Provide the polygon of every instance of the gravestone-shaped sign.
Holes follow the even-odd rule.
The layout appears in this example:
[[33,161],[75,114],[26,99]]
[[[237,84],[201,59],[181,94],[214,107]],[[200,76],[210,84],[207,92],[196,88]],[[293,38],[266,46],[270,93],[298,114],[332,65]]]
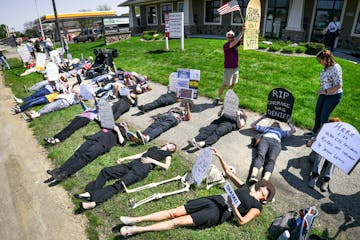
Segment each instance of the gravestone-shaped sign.
[[192,171],[191,173],[198,187],[200,186],[202,181],[206,174],[211,164],[212,160],[212,155],[210,147],[206,147],[200,151],[199,157],[197,159],[192,169]]
[[29,63],[32,59],[32,57],[26,45],[27,44],[21,44],[17,49],[18,52],[20,56],[22,61],[25,63]]
[[312,149],[327,160],[332,163],[346,173],[349,174],[355,166],[359,160],[360,156],[360,136],[357,130],[351,125],[347,123],[341,122],[331,122],[323,125],[319,133],[316,138],[316,141],[312,145]]
[[59,71],[58,66],[54,63],[53,62],[49,62],[46,66],[46,71],[47,77],[49,81],[55,81],[59,79]]
[[36,60],[36,70],[40,71],[44,71],[45,70],[46,62],[46,54],[44,53],[37,53]]
[[261,5],[260,0],[250,0],[250,1],[247,6],[246,11],[246,21],[245,19],[246,25],[246,29],[244,35],[244,45],[243,49],[245,50],[250,49],[258,49],[258,44],[259,32],[261,17]]
[[287,90],[283,88],[276,88],[271,91],[268,96],[268,101],[267,106],[266,117],[284,122],[287,122],[288,120],[291,116],[293,108],[294,102],[294,98],[292,94]]
[[119,95],[122,96],[126,96],[130,95],[130,91],[128,87],[121,87],[119,90]]
[[241,202],[237,196],[234,190],[230,184],[231,183],[227,182],[226,183],[224,186],[225,192],[226,190],[227,196],[229,196],[231,199],[232,203],[236,209],[241,203]]
[[239,104],[239,100],[238,97],[233,90],[229,89],[227,92],[224,99],[223,110],[223,115],[231,119],[236,119],[237,117],[237,113]]
[[112,109],[110,105],[105,99],[101,99],[98,104],[99,110],[99,114],[101,126],[102,128],[113,129],[113,127],[115,124],[113,113]]
[[94,91],[92,86],[87,84],[81,84],[80,87],[80,95],[82,99],[86,101],[89,100],[93,99],[93,95]]
[[177,72],[174,72],[170,74],[169,77],[169,91],[175,93],[177,90],[177,74],[178,76]]
[[57,50],[53,50],[49,52],[51,61],[55,63],[60,63],[61,61],[60,54],[59,56],[59,51]]

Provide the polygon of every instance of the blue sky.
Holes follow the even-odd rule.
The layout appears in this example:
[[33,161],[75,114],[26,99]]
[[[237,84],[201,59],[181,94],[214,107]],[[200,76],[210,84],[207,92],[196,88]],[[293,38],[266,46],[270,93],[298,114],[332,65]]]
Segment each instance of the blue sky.
[[[11,32],[13,27],[17,31],[23,31],[23,24],[26,22],[32,21],[36,19],[37,15],[35,3],[35,0],[1,0],[0,17],[0,24],[6,24],[10,29]],[[98,6],[106,4],[107,5],[118,14],[127,13],[129,8],[120,8],[116,6],[126,0],[55,0],[58,14],[59,13],[76,12],[83,9],[91,10],[95,11]],[[48,14],[53,14],[52,0],[37,0],[39,12],[39,15],[42,16]]]

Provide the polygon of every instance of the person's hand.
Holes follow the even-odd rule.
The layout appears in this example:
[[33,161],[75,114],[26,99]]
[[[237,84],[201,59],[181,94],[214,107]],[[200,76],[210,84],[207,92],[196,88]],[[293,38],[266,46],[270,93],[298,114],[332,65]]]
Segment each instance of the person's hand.
[[309,140],[308,141],[306,144],[307,147],[311,147],[314,142],[315,142],[316,138],[317,137],[313,137]]
[[243,33],[244,31],[245,33],[247,26],[246,22],[245,21],[242,28]]
[[152,163],[152,159],[148,157],[141,157],[141,162],[145,164],[149,164]]
[[120,164],[118,165],[122,164],[122,163],[124,160],[125,159],[121,158],[117,160],[117,164]]
[[321,90],[320,89],[317,93],[317,95],[325,94],[325,91]]
[[115,124],[114,123],[113,128],[114,130],[118,132],[119,131],[120,131],[118,126]]
[[230,196],[227,196],[227,203],[231,208],[233,205],[233,204]]
[[287,120],[287,124],[292,124],[292,117],[291,117]]

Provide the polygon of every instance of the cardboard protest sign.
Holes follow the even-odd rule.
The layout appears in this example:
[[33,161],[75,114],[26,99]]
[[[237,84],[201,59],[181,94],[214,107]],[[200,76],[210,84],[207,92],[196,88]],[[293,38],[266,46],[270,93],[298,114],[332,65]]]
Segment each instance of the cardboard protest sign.
[[46,66],[46,71],[47,77],[49,81],[55,81],[59,79],[59,71],[58,66],[54,63],[53,62],[49,62]]
[[128,87],[121,87],[119,90],[119,95],[122,96],[126,96],[130,95],[130,91]]
[[169,90],[170,92],[174,92],[174,94],[177,90],[177,72],[174,72],[170,74],[169,77]]
[[357,130],[351,125],[347,123],[341,122],[331,122],[323,125],[319,133],[316,138],[316,141],[312,145],[312,149],[327,160],[332,163],[346,173],[349,174],[355,166],[358,161],[360,157],[360,136]]
[[238,108],[239,104],[239,100],[238,97],[233,90],[229,89],[227,92],[224,99],[223,110],[223,115],[231,119],[236,119],[237,115]]
[[258,44],[259,32],[261,17],[261,5],[260,0],[250,0],[247,7],[246,12],[246,21],[245,19],[246,25],[246,29],[244,35],[244,50],[253,49],[258,49]]
[[44,53],[37,53],[36,60],[36,70],[43,71],[45,70],[46,60],[46,54]]
[[61,61],[60,56],[58,50],[53,50],[48,54],[50,54],[50,58],[52,62],[56,63],[60,63]]
[[211,164],[212,160],[212,155],[210,147],[209,147],[202,149],[199,156],[196,161],[192,169],[192,175],[198,187],[200,186],[202,181],[208,170]]
[[17,49],[18,52],[21,58],[21,60],[25,63],[27,63],[31,61],[32,59],[32,57],[26,45],[27,44],[21,44]]
[[94,91],[92,86],[87,84],[81,84],[80,87],[80,95],[82,99],[86,101],[89,100],[93,99],[93,95]]
[[241,203],[241,202],[237,196],[234,190],[230,184],[231,183],[227,182],[226,183],[224,186],[225,192],[226,190],[227,196],[229,196],[231,199],[232,203],[236,209]]
[[177,97],[182,98],[189,99],[193,99],[194,95],[194,91],[193,89],[185,88],[178,88],[177,95]]
[[113,129],[113,127],[115,124],[113,113],[112,109],[110,105],[105,99],[101,99],[98,104],[99,110],[99,114],[101,126],[102,128]]
[[293,108],[294,102],[294,98],[292,94],[287,90],[283,88],[275,88],[269,93],[268,98],[267,108],[266,115],[269,119],[270,118],[284,122],[287,122],[288,120],[291,116]]

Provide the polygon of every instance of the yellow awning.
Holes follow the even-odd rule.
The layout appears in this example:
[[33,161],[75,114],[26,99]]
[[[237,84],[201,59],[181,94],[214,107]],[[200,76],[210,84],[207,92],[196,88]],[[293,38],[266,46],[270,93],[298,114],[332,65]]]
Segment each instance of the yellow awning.
[[[88,18],[105,17],[116,16],[115,11],[91,11],[89,12],[85,12],[67,13],[59,13],[58,15],[58,19],[61,20],[65,20],[81,18]],[[42,21],[46,22],[46,21],[50,22],[54,20],[55,19],[55,15],[53,14],[49,14],[51,15],[45,15],[42,19]]]

